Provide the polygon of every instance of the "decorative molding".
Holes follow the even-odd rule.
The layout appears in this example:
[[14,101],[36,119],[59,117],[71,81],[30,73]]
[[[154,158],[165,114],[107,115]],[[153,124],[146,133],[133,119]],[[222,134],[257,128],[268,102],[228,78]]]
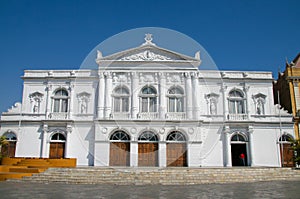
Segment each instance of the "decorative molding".
[[165,61],[172,60],[171,58],[164,55],[161,55],[153,52],[149,50],[146,50],[137,54],[130,55],[125,57],[123,57],[119,60],[124,61]]

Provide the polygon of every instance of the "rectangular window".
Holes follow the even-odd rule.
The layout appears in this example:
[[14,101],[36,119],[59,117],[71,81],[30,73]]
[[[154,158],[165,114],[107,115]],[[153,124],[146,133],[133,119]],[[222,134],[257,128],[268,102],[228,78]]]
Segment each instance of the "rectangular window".
[[59,99],[55,99],[54,102],[53,112],[59,112],[60,102],[60,100]]
[[175,98],[169,98],[169,112],[175,112]]
[[114,112],[121,112],[120,107],[120,98],[115,98],[114,101]]
[[142,112],[148,112],[148,98],[142,98]]
[[61,108],[61,112],[67,112],[68,108],[68,100],[67,99],[63,99],[62,102]]

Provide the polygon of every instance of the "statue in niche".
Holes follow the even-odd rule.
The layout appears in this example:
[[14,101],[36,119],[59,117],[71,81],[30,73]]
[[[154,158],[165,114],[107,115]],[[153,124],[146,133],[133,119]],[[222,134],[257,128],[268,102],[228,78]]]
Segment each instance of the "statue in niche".
[[263,114],[263,105],[262,100],[259,99],[257,102],[257,114],[259,115]]
[[87,113],[87,103],[84,99],[81,103],[81,114],[83,114]]
[[216,115],[217,111],[216,102],[214,99],[210,99],[210,114],[212,115]]
[[38,105],[35,104],[33,107],[33,113],[38,113],[39,112],[38,108],[39,110]]

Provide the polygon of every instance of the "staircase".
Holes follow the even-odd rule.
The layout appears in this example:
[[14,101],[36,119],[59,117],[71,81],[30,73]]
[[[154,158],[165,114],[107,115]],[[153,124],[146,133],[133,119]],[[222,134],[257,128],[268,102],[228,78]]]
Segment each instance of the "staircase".
[[13,178],[19,179],[26,176],[31,176],[35,173],[40,173],[51,167],[76,167],[76,159],[59,159],[37,158],[8,158],[6,157],[2,159],[2,165],[0,165],[0,181],[2,181]]
[[255,182],[262,181],[287,180],[300,180],[300,170],[288,168],[252,168],[248,167],[232,168],[117,168],[81,167],[75,168],[50,168],[46,171],[38,174],[34,174],[30,177],[24,177],[20,180],[12,179],[8,181],[21,182],[48,183],[79,184],[102,184],[125,185],[146,185],[151,184],[174,185],[187,185],[198,184],[221,183]]

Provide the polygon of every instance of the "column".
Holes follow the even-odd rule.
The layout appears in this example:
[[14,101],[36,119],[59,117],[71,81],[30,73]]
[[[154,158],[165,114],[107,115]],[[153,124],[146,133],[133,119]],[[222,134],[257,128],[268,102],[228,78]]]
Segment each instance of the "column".
[[193,89],[192,88],[193,96],[193,100],[194,114],[194,118],[198,120],[200,119],[200,108],[198,99],[199,93],[199,84],[198,73],[196,72],[194,73],[193,73],[192,77],[192,81],[193,85],[192,83]]
[[226,167],[230,167],[232,166],[231,155],[231,149],[230,132],[230,128],[229,126],[225,126],[224,129],[223,147],[224,153],[223,151],[224,157],[224,164],[225,162],[224,166]]
[[49,157],[47,155],[47,146],[46,148],[47,144],[47,135],[49,128],[48,130],[48,126],[49,125],[45,124],[43,126],[42,137],[41,144],[41,148],[40,152],[41,151],[40,156],[41,158],[45,158]]
[[70,145],[71,141],[71,136],[70,136],[72,132],[72,126],[71,124],[67,124],[66,130],[66,134],[65,149],[65,158],[70,158],[69,149],[71,146],[70,147],[71,143]]
[[70,91],[69,106],[69,115],[67,117],[68,119],[72,119],[73,111],[73,107],[74,107],[73,103],[74,99],[74,85],[71,81],[70,83],[69,90]]
[[165,74],[163,73],[159,73],[159,114],[161,119],[165,119],[166,111],[166,81]]
[[138,165],[138,142],[136,141],[132,141],[130,144],[130,166],[133,167],[137,167]]
[[138,85],[139,80],[138,75],[138,73],[134,72],[132,72],[131,75],[131,90],[132,94],[131,105],[132,103],[131,108],[131,115],[132,119],[136,119],[137,118],[138,110],[138,92],[139,94]]
[[223,102],[223,107],[224,121],[226,121],[229,113],[228,108],[228,103],[226,98],[226,94],[227,86],[223,83],[221,84],[221,88],[220,90],[222,94]]
[[45,115],[45,119],[47,119],[49,114],[50,112],[51,114],[51,102],[52,104],[51,99],[51,97],[52,85],[49,85],[49,82],[47,82],[46,90],[47,92],[46,107]]
[[246,110],[245,110],[247,115],[247,119],[250,119],[250,115],[249,104],[248,93],[250,86],[248,86],[245,82],[244,85],[244,90],[245,94],[246,106]]
[[158,164],[159,162],[159,167],[165,167],[167,166],[167,162],[166,157],[167,159],[166,146],[166,142],[159,142],[159,145],[158,150],[159,148],[158,154],[159,152],[158,156],[159,160]]
[[105,118],[108,119],[111,117],[111,112],[112,98],[111,93],[112,95],[112,76],[111,72],[106,72],[106,74],[105,72],[106,80],[105,87],[106,85],[105,92]]
[[186,94],[186,107],[187,115],[187,119],[193,119],[193,102],[192,91],[191,78],[190,73],[186,72],[185,74],[185,78]]
[[249,143],[250,153],[248,156],[248,162],[250,159],[250,164],[252,167],[255,166],[254,155],[254,147],[253,142],[254,144],[253,137],[253,131],[254,131],[252,126],[249,126],[248,129],[249,138],[249,142],[247,143]]
[[105,78],[103,72],[99,72],[99,76],[98,93],[98,100],[97,111],[97,115],[98,119],[100,119],[104,117],[104,105],[105,89]]

